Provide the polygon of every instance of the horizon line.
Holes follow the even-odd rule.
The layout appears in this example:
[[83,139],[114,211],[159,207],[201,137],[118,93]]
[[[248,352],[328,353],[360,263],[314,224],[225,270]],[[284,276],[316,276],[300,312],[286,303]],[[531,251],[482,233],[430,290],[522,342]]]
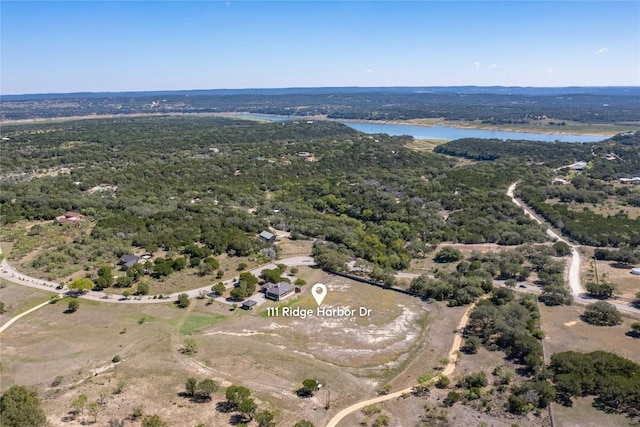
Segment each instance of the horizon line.
[[227,88],[171,89],[156,89],[134,90],[108,91],[94,91],[48,92],[16,93],[0,94],[0,98],[5,97],[32,96],[94,95],[125,94],[163,93],[167,94],[185,92],[236,91],[258,91],[281,90],[310,90],[319,89],[323,90],[336,89],[435,89],[458,88],[479,88],[530,89],[565,89],[582,88],[591,89],[614,88],[621,88],[640,89],[640,85],[585,85],[551,86],[515,85],[447,85],[425,86],[400,85],[378,86],[367,86],[348,85],[344,86],[307,86],[263,87]]

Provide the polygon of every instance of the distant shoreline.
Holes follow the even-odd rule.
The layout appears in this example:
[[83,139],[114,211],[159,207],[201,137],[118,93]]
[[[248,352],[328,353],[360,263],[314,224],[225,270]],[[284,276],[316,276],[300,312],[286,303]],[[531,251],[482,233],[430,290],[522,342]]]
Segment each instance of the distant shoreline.
[[[459,123],[446,120],[442,118],[432,119],[388,120],[337,119],[328,118],[324,115],[314,115],[312,116],[290,116],[292,120],[322,120],[359,123],[386,124],[418,126],[426,128],[440,126],[463,129],[503,131],[521,133],[535,133],[553,135],[565,135],[598,136],[610,137],[618,133],[624,132],[633,129],[615,129],[611,130],[601,128],[591,129],[587,132],[578,130],[558,131],[558,129],[548,129],[468,123],[470,122]],[[96,114],[81,116],[75,116],[40,118],[8,120],[0,120],[1,125],[13,125],[71,121],[76,120],[122,118],[176,116],[211,117],[242,117],[242,115],[253,113],[233,112],[199,113],[188,113],[171,112],[167,113],[142,113],[120,114]],[[283,117],[279,115],[259,114],[265,116]],[[589,127],[598,125],[585,125]],[[613,124],[609,126],[617,126]],[[640,129],[640,125],[636,128]]]

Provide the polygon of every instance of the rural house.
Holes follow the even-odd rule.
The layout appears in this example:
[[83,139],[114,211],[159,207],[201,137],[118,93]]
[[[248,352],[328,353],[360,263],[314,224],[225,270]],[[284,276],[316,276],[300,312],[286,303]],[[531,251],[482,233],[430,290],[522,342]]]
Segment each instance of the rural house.
[[276,236],[273,234],[265,230],[266,231],[262,231],[259,235],[260,238],[267,242],[273,242],[276,240]]
[[125,254],[120,257],[118,264],[122,266],[120,267],[124,270],[125,270],[131,267],[140,261],[141,258],[132,254]]
[[279,301],[293,294],[295,289],[289,284],[285,282],[276,283],[267,283],[263,285],[262,289],[264,292],[266,298],[276,301]]

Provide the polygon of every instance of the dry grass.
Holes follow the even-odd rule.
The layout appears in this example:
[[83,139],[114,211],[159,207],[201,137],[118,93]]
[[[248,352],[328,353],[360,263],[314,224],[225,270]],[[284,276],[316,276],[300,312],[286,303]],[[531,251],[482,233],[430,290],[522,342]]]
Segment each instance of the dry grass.
[[597,214],[605,217],[609,216],[613,216],[617,214],[621,211],[625,213],[630,219],[636,219],[640,218],[640,207],[635,207],[620,203],[615,197],[609,197],[605,202],[601,204],[568,202],[562,202],[558,199],[549,199],[544,202],[550,204],[561,204],[565,206],[570,210],[576,212],[582,212],[585,208],[590,210]]
[[435,139],[414,139],[405,145],[406,148],[411,149],[417,151],[421,151],[432,152],[437,146],[448,142],[447,140]]
[[[640,276],[630,274],[631,267],[619,268],[615,267],[615,262],[605,261],[596,261],[598,273],[600,280],[604,279],[616,285],[617,289],[616,294],[626,299],[633,299],[636,293],[640,291]],[[588,280],[595,280],[595,275],[589,269],[586,273]]]
[[0,324],[3,324],[11,318],[20,313],[41,303],[50,299],[55,293],[48,292],[35,289],[13,283],[4,279],[0,279],[0,300],[4,303],[5,313],[0,316]]
[[625,318],[622,325],[611,327],[603,327],[593,326],[581,321],[579,316],[584,312],[584,308],[578,305],[555,307],[547,307],[541,304],[540,308],[541,314],[541,326],[546,336],[544,342],[546,351],[550,354],[566,351],[590,352],[599,350],[612,352],[640,364],[640,353],[638,347],[640,341],[625,334],[631,330],[630,324],[635,320]]
[[[66,422],[71,401],[83,392],[93,401],[103,389],[110,393],[98,417],[97,425],[103,425],[112,417],[127,418],[138,404],[145,405],[145,413],[157,413],[171,425],[182,425],[185,419],[210,425],[228,425],[231,414],[218,413],[214,405],[224,398],[219,392],[210,403],[194,403],[180,396],[186,377],[213,378],[226,385],[234,383],[251,387],[262,408],[279,408],[278,425],[290,425],[304,417],[321,426],[337,408],[327,412],[323,408],[324,393],[310,399],[299,399],[294,392],[305,378],[318,378],[330,386],[332,398],[340,407],[371,395],[376,387],[402,370],[408,368],[426,352],[433,361],[442,357],[439,348],[447,348],[449,339],[442,339],[457,319],[451,318],[438,328],[427,327],[428,305],[415,298],[327,275],[317,269],[301,268],[298,276],[310,282],[323,281],[331,288],[325,304],[357,307],[363,304],[374,310],[371,318],[322,319],[266,318],[259,312],[230,311],[228,306],[217,303],[206,305],[206,300],[194,300],[188,310],[181,310],[170,304],[136,305],[115,305],[81,300],[79,311],[65,315],[66,303],[47,306],[18,322],[3,334],[1,383],[3,390],[15,383],[35,386],[45,398],[44,405],[52,426],[77,426],[89,416]],[[187,332],[198,342],[199,351],[193,358],[179,353]],[[311,286],[305,286],[299,299],[291,304],[311,308],[315,306],[309,294]],[[122,394],[110,394],[121,379],[128,385]],[[51,382],[58,376],[64,377],[61,385],[52,389]],[[117,354],[123,361],[114,367],[110,360]],[[425,366],[432,367],[436,364],[429,360]],[[437,323],[447,317],[439,314]],[[406,375],[413,376],[413,371],[407,369]]]
[[608,414],[602,411],[598,410],[592,406],[593,397],[574,399],[572,407],[565,407],[561,405],[554,404],[553,408],[556,425],[564,427],[600,427],[604,426],[611,427],[627,427],[638,426],[637,421],[633,421],[622,415],[612,414]]

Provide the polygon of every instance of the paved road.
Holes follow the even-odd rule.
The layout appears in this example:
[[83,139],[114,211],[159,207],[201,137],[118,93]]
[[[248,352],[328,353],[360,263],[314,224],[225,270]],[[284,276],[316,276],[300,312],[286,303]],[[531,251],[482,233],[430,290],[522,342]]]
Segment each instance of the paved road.
[[[116,295],[110,295],[100,291],[90,291],[85,294],[80,296],[80,298],[110,303],[136,304],[147,303],[159,303],[176,301],[180,293],[186,293],[191,297],[196,297],[200,295],[201,289],[209,293],[211,285],[206,286],[186,291],[165,295],[165,299],[154,299],[150,296],[134,297],[129,299]],[[62,290],[69,290],[65,287],[59,288],[60,284],[56,282],[42,280],[28,276],[17,271],[9,265],[5,258],[0,265],[0,277],[21,285],[52,292],[59,292]],[[310,266],[315,265],[313,258],[308,256],[297,256],[275,261],[278,263],[286,265],[290,267],[297,266]],[[276,263],[270,263],[251,270],[252,274],[259,276],[264,269],[271,269],[276,268]],[[234,280],[230,279],[224,282],[227,287],[233,286]]]
[[[583,303],[593,303],[601,300],[588,296],[586,290],[582,285],[580,278],[580,268],[581,262],[578,250],[578,246],[574,245],[566,239],[555,232],[551,229],[547,227],[546,234],[559,241],[564,242],[570,246],[572,256],[569,268],[568,281],[574,298]],[[523,209],[524,213],[541,225],[546,224],[528,207],[515,198],[514,192],[518,182],[514,182],[509,187],[506,194],[511,198],[512,202]],[[640,310],[628,304],[609,300],[607,301],[620,310],[631,313],[640,314]]]
[[[457,326],[452,345],[448,357],[449,361],[443,370],[441,374],[435,378],[430,382],[432,383],[442,376],[447,376],[452,375],[455,371],[458,359],[458,352],[462,343],[462,333],[468,322],[470,313],[477,303],[474,303],[467,308]],[[358,402],[340,411],[327,423],[326,427],[337,427],[340,421],[350,414],[362,409],[366,406],[395,399],[407,394],[410,394],[413,390],[413,386],[399,391]]]

